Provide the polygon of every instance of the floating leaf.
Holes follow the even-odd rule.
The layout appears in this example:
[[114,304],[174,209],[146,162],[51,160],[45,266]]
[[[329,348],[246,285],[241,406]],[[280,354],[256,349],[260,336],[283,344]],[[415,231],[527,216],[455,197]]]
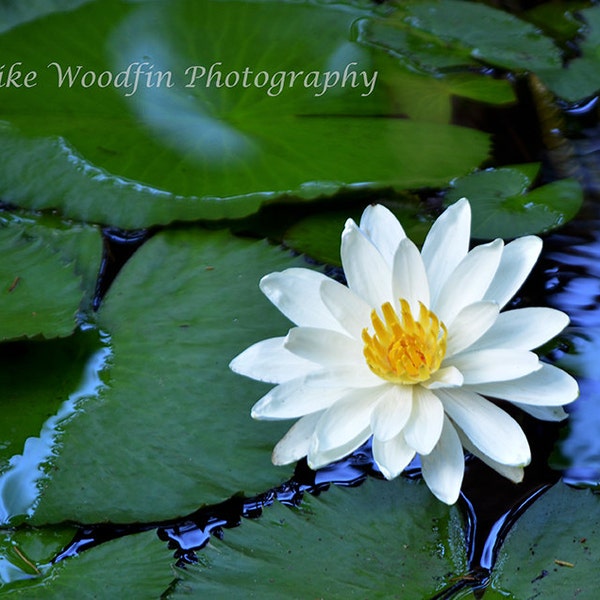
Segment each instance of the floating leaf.
[[120,272],[98,313],[98,326],[107,334],[112,353],[100,376],[103,385],[83,403],[75,417],[66,424],[33,518],[36,524],[69,520],[84,522],[152,521],[188,514],[201,505],[222,501],[241,489],[250,495],[262,492],[290,476],[290,470],[271,466],[269,457],[274,442],[286,432],[289,423],[255,423],[250,417],[250,408],[270,386],[248,380],[228,370],[230,360],[254,341],[285,334],[289,326],[258,290],[259,278],[270,272],[305,263],[267,244],[236,239],[228,233],[197,230],[179,230],[158,234],[141,247]]
[[0,344],[0,411],[2,415],[0,422],[0,523],[19,521],[31,513],[39,495],[39,489],[47,462],[52,458],[54,446],[61,430],[86,399],[95,394],[100,384],[98,374],[107,356],[107,350],[100,345],[96,331],[77,332],[70,337],[50,340],[23,341]]
[[202,552],[199,565],[180,572],[180,580],[168,598],[175,600],[189,596],[235,598],[259,597],[264,599],[297,598],[325,598],[329,600],[356,598],[430,598],[455,576],[467,569],[463,534],[458,509],[438,503],[422,484],[403,480],[389,482],[370,480],[357,489],[332,488],[320,497],[308,497],[299,509],[291,509],[278,504],[264,511],[262,517],[255,521],[244,521],[241,527],[227,532],[222,542],[215,540]]
[[577,102],[594,95],[600,90],[600,7],[596,6],[579,12],[586,24],[586,35],[584,40],[580,45],[580,56],[572,60],[563,69],[549,68],[541,69],[537,74],[555,94],[564,99],[571,102]]
[[590,3],[586,0],[556,0],[550,3],[539,4],[528,10],[524,14],[525,18],[530,22],[544,30],[547,35],[551,35],[556,40],[562,42],[566,42],[572,39],[579,33],[583,26],[581,19],[575,16],[580,14],[581,10],[587,8]]
[[578,182],[572,179],[566,179],[547,184],[527,193],[531,180],[526,171],[513,167],[481,171],[456,180],[446,196],[446,205],[451,204],[462,197],[467,197],[471,202],[473,217],[472,235],[477,238],[492,239],[497,237],[512,238],[529,234],[545,232],[559,227],[574,217],[580,208],[583,200],[582,189]]
[[30,213],[24,210],[0,213],[0,226],[4,225],[21,231],[24,239],[38,238],[62,258],[65,263],[71,263],[75,274],[81,278],[80,286],[85,294],[80,308],[83,312],[87,311],[95,291],[99,270],[101,265],[103,245],[100,229],[96,226],[66,221],[54,215],[48,214],[39,215]]
[[32,580],[15,583],[10,588],[2,590],[2,597],[15,598],[61,600],[68,598],[75,598],[83,600],[102,598],[161,598],[173,578],[173,571],[170,565],[169,553],[165,546],[157,538],[155,532],[146,532],[112,541],[46,568],[40,576]]
[[64,546],[73,539],[76,530],[72,527],[59,526],[57,527],[39,529],[27,528],[0,531],[0,595],[5,595],[6,585],[18,581],[38,579],[48,568],[51,561]]
[[80,284],[80,279],[75,275],[72,264],[66,263],[45,241],[41,236],[37,236],[33,230],[26,232],[17,224],[4,223],[0,222],[0,254],[5,258],[0,263],[0,340],[39,336],[50,338],[70,335],[77,325],[76,314],[83,295]]
[[598,532],[600,528],[600,502],[597,496],[587,490],[574,490],[560,483],[550,490],[525,513],[511,530],[501,549],[497,563],[492,575],[492,586],[509,598],[595,598],[597,594],[596,567],[600,558],[600,548],[598,542]]
[[[29,72],[36,74],[31,88],[0,88],[0,118],[8,124],[0,129],[0,192],[8,202],[34,208],[60,208],[67,216],[132,228],[178,220],[231,218],[252,214],[263,203],[290,196],[310,200],[347,188],[392,186],[403,188],[442,185],[480,164],[488,154],[488,135],[456,126],[419,123],[395,117],[390,88],[377,82],[374,51],[351,40],[353,23],[368,12],[355,8],[307,3],[181,0],[137,3],[107,0],[92,2],[73,12],[52,15],[0,35],[0,52],[7,69],[22,69],[21,84]],[[340,75],[336,84],[324,92],[325,72],[330,73],[330,83]]]
[[508,13],[482,4],[460,0],[411,1],[401,3],[396,13],[384,20],[366,22],[362,37],[367,41],[382,46],[407,59],[422,68],[435,70],[472,64],[474,60],[511,70],[524,71],[534,71],[544,68],[560,68],[562,64],[560,52],[550,39],[541,34],[534,26]]

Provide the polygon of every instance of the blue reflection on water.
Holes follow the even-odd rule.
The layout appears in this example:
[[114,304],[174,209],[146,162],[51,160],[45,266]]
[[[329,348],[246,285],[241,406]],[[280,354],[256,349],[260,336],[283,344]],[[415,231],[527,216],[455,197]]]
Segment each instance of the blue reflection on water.
[[553,272],[557,275],[548,282],[547,291],[548,304],[566,312],[571,320],[571,325],[561,337],[565,346],[554,355],[557,364],[577,377],[580,389],[580,399],[567,407],[570,416],[566,435],[559,445],[562,456],[565,482],[576,484],[600,484],[600,385],[600,207],[594,199],[587,203],[583,214],[560,232],[548,238],[546,246],[547,273]]
[[107,364],[111,352],[108,344],[94,353],[88,360],[84,368],[80,385],[62,404],[56,414],[48,418],[43,425],[38,437],[29,437],[24,444],[23,453],[12,457],[9,462],[9,467],[0,476],[0,524],[7,524],[17,516],[31,516],[40,494],[39,484],[45,474],[44,466],[53,456],[54,448],[60,434],[60,426],[74,414],[83,399],[96,395],[104,385],[99,375]]

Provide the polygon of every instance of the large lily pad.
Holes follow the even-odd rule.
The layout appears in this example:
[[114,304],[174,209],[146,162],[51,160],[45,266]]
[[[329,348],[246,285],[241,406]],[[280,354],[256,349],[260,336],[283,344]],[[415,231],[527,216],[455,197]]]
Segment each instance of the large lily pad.
[[112,348],[110,362],[100,375],[104,384],[65,427],[33,518],[36,523],[69,520],[96,522],[108,520],[117,522],[150,521],[188,514],[202,504],[220,502],[241,489],[249,494],[260,493],[290,476],[292,470],[273,467],[269,458],[271,448],[290,424],[253,422],[249,415],[250,407],[270,387],[231,373],[227,365],[233,357],[255,341],[287,332],[286,321],[258,290],[260,276],[303,262],[265,243],[240,240],[227,233],[198,230],[183,230],[161,233],[145,244],[127,263],[110,290],[99,312],[98,322]]
[[597,597],[597,566],[600,555],[599,535],[600,529],[600,502],[597,496],[588,490],[575,490],[559,483],[534,504],[513,527],[501,549],[497,564],[492,576],[492,587],[503,592],[504,597],[517,599],[538,597],[543,598],[577,598],[592,600]]
[[[72,12],[53,15],[16,28],[0,36],[0,50],[5,64],[22,70],[21,87],[0,88],[0,119],[9,124],[0,129],[0,191],[9,202],[36,208],[59,208],[69,216],[132,228],[186,219],[238,217],[253,213],[262,203],[283,197],[316,198],[346,188],[369,185],[402,187],[439,186],[477,166],[488,155],[487,135],[457,126],[419,123],[395,117],[391,88],[373,78],[377,68],[372,50],[351,40],[353,23],[368,12],[357,8],[297,3],[208,0],[202,3],[185,0],[133,3],[116,0],[94,1]],[[340,73],[338,84],[323,94],[324,72]],[[24,88],[25,72],[37,73],[30,89]],[[142,74],[134,89],[134,74],[127,82],[125,73],[135,73],[140,64]],[[66,72],[71,66],[72,86]]]
[[175,599],[189,597],[278,599],[283,598],[325,598],[329,600],[353,598],[429,598],[467,568],[464,535],[457,507],[450,508],[435,500],[424,484],[402,480],[388,482],[369,480],[358,489],[333,488],[318,498],[308,497],[297,511],[277,504],[265,511],[258,521],[245,521],[239,529],[227,531],[222,542],[214,541],[201,553],[199,565],[180,572],[180,581],[168,598]]

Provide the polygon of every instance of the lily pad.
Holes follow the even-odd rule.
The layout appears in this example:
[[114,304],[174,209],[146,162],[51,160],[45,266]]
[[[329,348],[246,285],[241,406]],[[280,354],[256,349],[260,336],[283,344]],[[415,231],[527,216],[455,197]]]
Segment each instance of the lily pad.
[[8,585],[17,581],[38,579],[47,570],[50,563],[56,555],[73,537],[75,533],[75,528],[66,526],[59,526],[45,529],[25,528],[0,531],[0,597],[4,594]]
[[244,521],[240,528],[226,532],[224,540],[212,542],[199,557],[199,565],[179,572],[180,580],[168,598],[174,600],[186,597],[244,598],[255,597],[266,599],[295,598],[325,598],[329,600],[356,598],[430,598],[454,577],[466,570],[464,535],[458,509],[445,506],[434,499],[423,484],[404,480],[389,482],[370,480],[357,489],[333,488],[320,497],[307,497],[299,509],[293,509],[277,504],[263,512],[263,516],[255,521]]
[[579,46],[580,50],[580,56],[570,61],[565,68],[559,69],[546,68],[539,71],[538,75],[555,94],[564,99],[571,102],[580,101],[596,94],[600,88],[600,7],[595,6],[579,12],[585,23],[585,37]]
[[112,541],[51,566],[47,564],[39,576],[26,581],[18,582],[0,592],[3,597],[14,598],[61,600],[68,598],[77,598],[82,600],[102,598],[160,598],[169,586],[174,574],[170,563],[168,549],[158,540],[155,532],[147,532]]
[[289,427],[288,423],[255,423],[249,416],[251,406],[270,386],[245,379],[229,371],[228,361],[255,341],[284,334],[289,325],[258,289],[259,279],[267,273],[305,264],[288,253],[264,243],[237,239],[228,233],[189,229],[159,233],[140,248],[120,272],[98,313],[98,324],[113,352],[99,376],[103,383],[64,427],[32,520],[37,524],[62,521],[99,522],[154,521],[187,514],[201,505],[219,502],[241,490],[250,495],[269,489],[291,475],[291,470],[270,465],[270,449]]
[[517,71],[534,71],[544,68],[560,68],[562,64],[560,52],[551,39],[545,36],[532,25],[506,12],[482,4],[461,0],[403,1],[396,12],[386,19],[367,21],[364,39],[388,49],[412,62],[421,68],[437,71],[454,67],[472,65],[474,61]]
[[0,220],[0,253],[5,259],[0,262],[0,340],[39,336],[47,338],[68,336],[73,332],[77,324],[76,315],[83,295],[80,279],[74,272],[73,265],[65,262],[43,238],[30,231],[26,232],[17,224],[3,224]]
[[512,528],[500,551],[498,561],[492,575],[492,586],[506,597],[517,599],[538,597],[543,598],[569,598],[594,599],[597,595],[596,567],[600,558],[599,534],[600,530],[600,499],[589,490],[574,490],[559,482],[531,507]]
[[[28,71],[36,75],[31,88],[0,88],[0,118],[7,123],[0,131],[0,193],[11,203],[34,208],[59,208],[70,217],[134,228],[177,220],[233,218],[251,214],[263,203],[290,196],[311,200],[345,188],[391,186],[402,188],[439,186],[479,165],[488,155],[488,135],[461,127],[413,122],[395,116],[390,88],[377,82],[374,51],[351,40],[354,21],[369,12],[347,6],[251,1],[182,0],[134,3],[117,0],[92,1],[75,11],[52,15],[14,29],[0,36],[0,50],[5,64],[22,70],[22,85]],[[324,72],[332,73],[330,83],[339,75],[337,84],[324,92]]]
[[100,384],[98,373],[109,352],[101,347],[97,332],[89,330],[85,332],[78,331],[70,337],[47,340],[9,342],[0,344],[0,411],[2,415],[0,422],[0,523],[17,523],[31,513],[39,496],[39,489],[46,465],[53,455],[53,449],[61,430],[89,396],[93,396]]
[[527,192],[532,180],[524,169],[513,167],[493,169],[477,172],[455,181],[445,197],[446,206],[466,196],[471,202],[473,214],[472,235],[477,238],[492,239],[497,237],[510,238],[549,231],[562,225],[574,217],[579,210],[583,201],[583,194],[580,184],[574,179],[565,179],[548,184]]

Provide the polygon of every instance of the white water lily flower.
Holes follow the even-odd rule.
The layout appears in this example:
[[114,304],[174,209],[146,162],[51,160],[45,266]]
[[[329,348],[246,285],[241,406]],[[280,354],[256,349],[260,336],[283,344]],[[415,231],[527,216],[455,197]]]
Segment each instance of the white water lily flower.
[[230,365],[234,372],[277,385],[253,406],[252,417],[267,420],[300,418],[273,450],[274,464],[288,464],[306,456],[310,467],[316,469],[347,456],[373,435],[373,457],[386,479],[395,478],[419,453],[425,482],[439,499],[451,505],[458,499],[464,471],[463,447],[503,475],[517,482],[523,478],[523,467],[531,461],[528,440],[515,420],[485,396],[512,403],[542,420],[560,420],[567,415],[560,406],[574,400],[579,393],[575,379],[557,367],[541,362],[531,350],[551,339],[569,323],[567,315],[551,308],[524,308],[499,313],[524,282],[540,254],[542,243],[535,235],[519,238],[506,245],[499,239],[469,250],[471,212],[469,203],[464,198],[445,211],[432,226],[421,251],[406,236],[398,220],[381,204],[367,207],[359,225],[349,219],[342,234],[341,256],[348,287],[310,269],[293,268],[264,276],[259,287],[274,305],[296,325],[286,336],[260,341],[236,357]]

